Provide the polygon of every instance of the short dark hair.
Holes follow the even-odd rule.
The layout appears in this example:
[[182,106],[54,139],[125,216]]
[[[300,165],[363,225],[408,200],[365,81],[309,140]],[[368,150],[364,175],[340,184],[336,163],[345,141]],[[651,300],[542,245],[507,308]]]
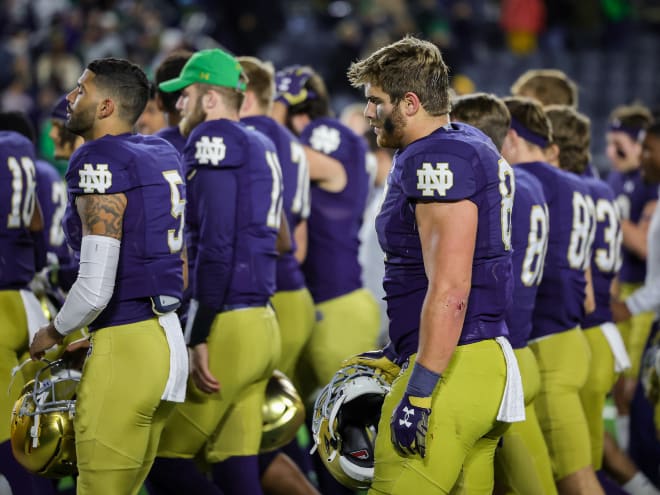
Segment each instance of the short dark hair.
[[109,57],[111,58],[96,59],[88,64],[87,69],[95,74],[94,84],[99,88],[115,98],[118,110],[118,116],[133,126],[143,111],[149,98],[149,83],[145,73],[139,66],[127,60]]
[[452,101],[451,120],[466,123],[475,127],[491,138],[498,150],[501,150],[503,144],[511,123],[511,116],[509,110],[502,100],[491,94],[481,93],[473,93],[456,98]]
[[[553,142],[553,131],[551,122],[546,115],[542,105],[538,100],[525,97],[507,97],[502,99],[507,107],[512,117],[512,121],[515,120],[532,133],[538,136],[544,140],[549,144]],[[528,145],[534,144],[528,141]]]
[[157,87],[162,82],[177,78],[180,74],[185,64],[189,60],[193,53],[187,50],[180,49],[172,52],[163,60],[157,68],[155,73],[156,93],[160,97],[163,107],[166,112],[173,113],[177,112],[176,107],[176,103],[182,91],[178,91],[167,93],[162,91]]
[[34,143],[36,138],[35,130],[33,124],[23,112],[15,111],[11,111],[9,112],[0,112],[0,131],[13,131],[21,134]]

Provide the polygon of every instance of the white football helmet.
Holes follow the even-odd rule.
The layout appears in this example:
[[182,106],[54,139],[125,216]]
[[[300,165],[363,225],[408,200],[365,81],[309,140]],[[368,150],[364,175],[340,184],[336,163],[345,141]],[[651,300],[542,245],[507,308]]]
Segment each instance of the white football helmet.
[[383,401],[391,386],[383,377],[372,368],[362,365],[349,365],[337,371],[329,384],[324,387],[315,402],[312,429],[315,446],[313,450],[318,449],[321,459],[334,478],[344,485],[352,489],[364,489],[369,487],[373,478],[374,470],[374,446]]
[[30,472],[47,477],[58,478],[76,473],[76,459],[73,420],[75,413],[75,395],[81,375],[80,371],[66,368],[62,360],[58,360],[37,371],[35,378],[24,386],[21,395],[15,404],[12,413],[10,434],[13,454],[17,461]]

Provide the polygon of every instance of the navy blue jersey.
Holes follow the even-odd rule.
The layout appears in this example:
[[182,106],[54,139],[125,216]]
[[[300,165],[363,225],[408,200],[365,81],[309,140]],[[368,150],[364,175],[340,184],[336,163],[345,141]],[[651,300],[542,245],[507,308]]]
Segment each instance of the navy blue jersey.
[[590,261],[589,246],[590,242],[591,216],[588,200],[589,192],[581,178],[544,162],[517,163],[516,168],[524,169],[536,177],[542,184],[549,211],[550,225],[549,229],[548,246],[542,280],[538,290],[533,317],[533,328],[531,339],[537,338],[573,329],[578,326],[584,316],[584,306],[586,279],[585,271]]
[[241,119],[247,126],[252,127],[269,137],[273,142],[276,148],[282,173],[283,187],[283,208],[290,230],[292,248],[290,252],[281,254],[277,260],[276,275],[276,286],[278,291],[285,291],[298,290],[305,286],[304,276],[299,264],[294,255],[296,248],[294,237],[294,229],[301,221],[309,216],[310,202],[310,195],[309,170],[304,149],[297,138],[285,127],[269,117],[263,116],[254,116]]
[[67,202],[66,183],[54,166],[43,160],[36,160],[36,170],[37,195],[42,211],[44,226],[44,234],[46,241],[47,251],[55,255],[60,266],[69,264],[71,258],[68,246],[65,241],[62,222]]
[[415,206],[418,201],[450,202],[467,199],[475,203],[478,209],[478,223],[472,275],[472,283],[465,320],[459,344],[465,344],[509,334],[505,323],[505,313],[511,302],[513,283],[511,256],[511,218],[514,190],[513,171],[482,132],[465,124],[453,124],[448,128],[444,127],[398,151],[389,176],[384,201],[376,222],[379,242],[386,256],[384,286],[390,323],[389,333],[397,354],[404,358],[417,351],[421,310],[428,286],[415,216]]
[[[640,169],[624,173],[613,170],[608,177],[608,183],[614,192],[621,219],[636,223],[640,221],[645,205],[650,202],[658,199],[658,189],[656,185],[644,184]],[[621,282],[636,283],[644,283],[646,271],[646,261],[624,247],[622,251],[622,265],[618,277]]]
[[274,144],[262,134],[240,123],[224,119],[202,122],[192,132],[184,149],[184,166],[188,171],[187,242],[193,288],[193,297],[205,305],[219,312],[237,305],[265,305],[275,290],[276,240],[281,219],[282,197],[281,173]]
[[346,172],[347,182],[345,188],[340,192],[329,192],[312,183],[311,190],[311,211],[308,223],[308,250],[303,269],[310,292],[317,303],[349,293],[362,287],[361,268],[358,261],[359,235],[369,190],[370,178],[367,168],[367,148],[364,139],[333,118],[320,118],[312,121],[301,133],[300,140],[317,151],[324,153],[341,162]]
[[106,308],[92,324],[91,329],[140,321],[153,316],[149,297],[165,295],[181,299],[183,285],[181,251],[183,244],[184,213],[186,196],[179,154],[170,144],[157,137],[140,135],[123,134],[114,136],[110,135],[85,143],[72,154],[66,176],[69,200],[64,221],[66,240],[78,256],[82,238],[82,224],[75,205],[76,196],[88,194],[126,194],[127,204],[123,220],[120,257],[113,296]]
[[0,290],[25,288],[35,275],[35,246],[29,228],[36,205],[36,190],[35,153],[33,144],[21,134],[11,131],[0,131]]
[[512,225],[513,266],[514,280],[513,301],[506,318],[513,349],[525,347],[532,332],[533,313],[538,289],[542,279],[548,242],[549,220],[548,208],[542,186],[538,179],[524,169],[514,166],[514,172],[516,189],[513,206]]
[[583,178],[589,189],[595,215],[595,233],[592,248],[591,269],[596,308],[593,312],[585,316],[581,324],[582,328],[590,328],[612,320],[612,314],[610,308],[610,290],[612,281],[621,267],[621,252],[622,234],[619,223],[615,196],[611,187],[601,180],[589,177]]

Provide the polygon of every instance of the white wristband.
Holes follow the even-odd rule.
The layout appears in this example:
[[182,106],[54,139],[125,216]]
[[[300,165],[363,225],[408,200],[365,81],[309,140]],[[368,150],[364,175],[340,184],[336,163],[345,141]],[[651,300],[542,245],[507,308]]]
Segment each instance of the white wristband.
[[65,335],[88,325],[105,309],[113,294],[121,244],[119,240],[107,236],[97,235],[87,235],[82,238],[78,276],[67,296],[63,305],[53,322],[56,329],[60,334]]

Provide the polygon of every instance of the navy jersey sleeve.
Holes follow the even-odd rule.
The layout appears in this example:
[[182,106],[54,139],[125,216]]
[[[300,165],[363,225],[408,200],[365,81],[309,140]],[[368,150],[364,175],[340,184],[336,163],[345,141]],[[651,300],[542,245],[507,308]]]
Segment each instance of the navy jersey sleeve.
[[246,160],[246,141],[244,133],[240,132],[232,122],[220,120],[205,122],[197,126],[190,135],[184,150],[184,170],[190,170],[194,168],[211,167],[231,168],[238,167],[244,164]]
[[74,195],[87,194],[114,194],[128,191],[136,186],[132,180],[129,165],[133,159],[124,148],[107,146],[106,143],[98,143],[93,141],[83,145],[72,155],[66,175],[67,185],[70,193]]
[[197,258],[194,264],[196,271],[194,278],[193,297],[216,311],[220,310],[225,298],[230,279],[234,254],[235,220],[235,209],[237,189],[236,178],[233,173],[205,169],[201,169],[188,181],[188,191],[197,213],[198,218],[192,219],[198,226]]
[[444,153],[419,153],[404,158],[402,163],[401,182],[403,190],[408,199],[418,201],[456,201],[469,198],[474,195],[477,189],[477,182],[473,168],[470,162],[463,158],[452,154]]

